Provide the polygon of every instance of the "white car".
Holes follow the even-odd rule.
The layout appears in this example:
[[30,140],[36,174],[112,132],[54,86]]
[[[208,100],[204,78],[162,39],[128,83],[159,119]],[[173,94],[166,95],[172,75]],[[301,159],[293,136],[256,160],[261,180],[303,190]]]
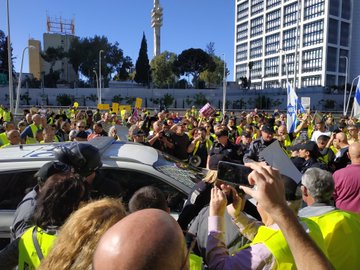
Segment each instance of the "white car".
[[[168,199],[170,209],[173,214],[178,214],[182,208],[184,202],[194,185],[204,177],[204,172],[196,168],[191,167],[171,156],[158,151],[151,147],[135,143],[119,141],[115,141],[111,138],[107,137],[100,137],[84,143],[90,143],[100,150],[103,166],[101,169],[102,174],[108,178],[119,183],[124,190],[122,198],[126,204],[134,192],[141,187],[149,185],[153,185],[160,188],[165,194]],[[52,150],[62,144],[70,144],[68,143],[54,143],[52,144],[41,144],[13,146],[0,149],[0,249],[4,246],[4,242],[8,242],[10,233],[10,226],[13,219],[13,215],[18,204],[27,193],[36,185],[36,181],[33,176],[41,166],[50,161],[55,159]]]

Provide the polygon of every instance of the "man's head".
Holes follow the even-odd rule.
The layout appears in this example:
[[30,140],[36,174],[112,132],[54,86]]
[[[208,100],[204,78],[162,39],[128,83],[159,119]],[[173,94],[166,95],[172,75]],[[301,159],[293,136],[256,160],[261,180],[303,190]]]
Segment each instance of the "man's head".
[[103,235],[94,253],[93,266],[93,270],[99,270],[104,269],[109,270],[118,269],[149,270],[188,269],[187,260],[187,251],[182,231],[174,218],[164,211],[156,209],[146,209],[135,212],[129,215],[113,226]]
[[152,208],[159,209],[164,211],[169,212],[169,208],[168,208],[166,199],[164,194],[159,188],[152,186],[145,186],[136,191],[131,198],[129,202],[129,210],[131,213],[144,209]]
[[357,126],[355,125],[349,125],[347,129],[349,134],[351,138],[353,138],[357,139],[358,137],[358,132],[359,130]]
[[39,126],[41,123],[41,116],[39,114],[36,114],[32,115],[32,122],[37,126]]
[[282,136],[286,135],[287,134],[287,130],[286,126],[282,125],[280,125],[277,131],[277,135]]
[[21,143],[20,133],[19,131],[14,129],[15,130],[12,130],[8,132],[7,133],[7,139],[8,139],[10,144],[13,145],[17,145]]
[[334,146],[338,149],[344,148],[344,147],[348,146],[348,143],[346,134],[344,132],[340,132],[338,133],[337,133],[333,142]]
[[71,167],[66,164],[63,163],[58,161],[52,161],[47,163],[46,163],[36,172],[34,176],[37,180],[39,187],[42,187],[46,181],[49,177],[55,174],[60,173],[70,172],[71,168]]
[[360,143],[358,142],[354,142],[349,146],[349,150],[348,154],[352,164],[360,164]]
[[317,145],[320,150],[323,150],[326,146],[330,138],[329,136],[325,135],[320,135],[317,140]]
[[326,130],[325,126],[325,122],[324,121],[320,121],[316,123],[315,128],[317,130],[322,131],[320,132],[325,132]]
[[222,130],[216,131],[215,135],[217,136],[217,140],[223,145],[227,145],[226,144],[228,141],[228,131],[224,129]]
[[99,134],[101,134],[103,131],[103,127],[101,123],[95,123],[93,126],[94,133]]
[[15,129],[15,126],[13,122],[5,122],[4,121],[3,126],[6,132],[8,132]]
[[271,141],[273,138],[273,136],[275,132],[272,126],[268,125],[263,125],[262,129],[261,130],[261,135],[264,141],[267,142]]
[[301,183],[303,184],[301,188],[303,200],[309,205],[311,205],[314,203],[329,203],[331,199],[334,189],[334,181],[331,173],[325,170],[317,168],[310,168],[303,174]]

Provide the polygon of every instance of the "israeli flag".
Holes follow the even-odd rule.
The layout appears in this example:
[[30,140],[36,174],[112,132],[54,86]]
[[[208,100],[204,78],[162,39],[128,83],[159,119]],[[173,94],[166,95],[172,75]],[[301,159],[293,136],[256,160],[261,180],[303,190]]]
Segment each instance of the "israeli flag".
[[360,119],[360,80],[359,78],[355,93],[353,107],[353,116],[358,119]]
[[291,133],[295,131],[297,119],[298,98],[298,97],[295,92],[294,89],[288,81],[287,88],[287,129],[288,133]]

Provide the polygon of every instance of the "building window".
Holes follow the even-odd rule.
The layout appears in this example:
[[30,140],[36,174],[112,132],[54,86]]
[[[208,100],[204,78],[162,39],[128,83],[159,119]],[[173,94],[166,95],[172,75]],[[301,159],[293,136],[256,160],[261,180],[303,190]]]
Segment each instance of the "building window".
[[280,34],[278,33],[266,37],[265,44],[265,55],[269,55],[272,54],[277,53],[280,47]]
[[322,48],[318,48],[316,49],[308,50],[303,52],[302,71],[304,73],[312,72],[321,71],[322,67]]
[[[283,36],[283,47],[282,45],[283,50],[288,51],[286,50],[291,50],[295,49],[296,32],[296,28],[294,28],[284,31]],[[300,42],[300,39],[298,39],[298,42]]]
[[250,36],[253,37],[259,35],[261,35],[263,32],[263,16],[261,16],[251,20],[251,29]]
[[244,23],[243,23],[237,26],[237,42],[241,42],[243,39],[247,39],[248,37],[248,23],[246,22]]
[[269,9],[279,5],[280,3],[281,5],[281,0],[267,0],[267,9]]
[[266,89],[273,88],[278,88],[279,86],[279,81],[266,81],[264,84],[264,88]]
[[280,9],[279,9],[277,10],[276,10],[267,14],[266,17],[266,32],[270,32],[276,30],[280,28],[280,15],[281,17]]
[[[350,0],[342,0],[342,14],[341,16],[343,19],[350,20],[351,14],[351,9],[350,11],[351,5]],[[357,1],[359,0],[354,0]]]
[[330,86],[328,87],[335,86],[336,84],[336,76],[334,75],[329,75],[329,73],[326,77],[326,86]]
[[337,48],[332,47],[328,47],[327,56],[327,66],[326,70],[332,72],[336,72],[336,67],[338,60]]
[[282,75],[286,75],[286,67],[288,70],[288,75],[290,75],[294,74],[295,64],[295,60],[294,53],[290,54],[284,55],[282,57]]
[[247,64],[239,64],[241,65],[237,65],[236,68],[236,77],[238,81],[241,77],[246,77],[247,75]]
[[324,0],[307,0],[309,1],[304,1],[304,20],[308,20],[316,17],[324,15],[325,6],[324,4]]
[[250,57],[251,59],[255,58],[262,57],[263,48],[263,43],[262,38],[261,38],[254,40],[250,42]]
[[350,24],[345,22],[341,22],[341,28],[340,45],[343,46],[348,47],[349,45],[350,29]]
[[247,43],[242,43],[244,44],[239,44],[237,47],[236,52],[237,50],[236,57],[236,61],[238,62],[242,61],[247,60],[247,47],[248,49]]
[[302,80],[302,85],[303,87],[316,86],[321,86],[321,76],[312,76],[308,77],[303,77]]
[[253,16],[262,12],[263,12],[263,4],[264,0],[251,0],[251,15]]
[[297,3],[294,3],[289,5],[284,8],[284,21],[283,25],[284,27],[295,24],[297,21],[297,17],[298,7]]
[[262,62],[260,59],[259,61],[255,61],[253,62],[253,66],[251,70],[251,79],[260,79],[262,74]]
[[348,57],[349,53],[349,51],[348,50],[340,49],[339,58],[339,67],[338,72],[340,73],[344,73],[345,75],[346,71],[346,58],[341,57],[341,56],[345,56]]
[[330,15],[333,15],[338,17],[339,15],[340,5],[340,1],[338,0],[330,0]]
[[245,19],[248,18],[249,10],[249,5],[248,1],[241,3],[237,5],[237,20],[240,21]]
[[330,17],[329,21],[329,25],[328,42],[334,44],[338,44],[338,20],[332,19]]
[[274,76],[278,76],[279,72],[279,57],[273,57],[275,58],[270,58],[265,60],[265,76],[273,77]]
[[323,20],[318,20],[320,21],[317,21],[304,25],[303,44],[304,47],[313,45],[318,44],[323,42],[323,31],[324,25]]

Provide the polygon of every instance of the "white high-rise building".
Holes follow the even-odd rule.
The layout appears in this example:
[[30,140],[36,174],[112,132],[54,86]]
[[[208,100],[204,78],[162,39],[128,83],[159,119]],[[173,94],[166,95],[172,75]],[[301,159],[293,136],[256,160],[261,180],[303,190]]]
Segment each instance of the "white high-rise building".
[[[235,78],[238,82],[241,77],[251,78],[251,88],[259,89],[285,87],[287,78],[292,84],[295,77],[295,68],[296,70],[296,87],[345,85],[346,63],[349,59],[348,80],[350,84],[354,77],[360,74],[360,30],[356,30],[360,23],[360,0],[235,0],[235,27],[234,70]],[[298,53],[298,61],[294,61],[296,52]]]

